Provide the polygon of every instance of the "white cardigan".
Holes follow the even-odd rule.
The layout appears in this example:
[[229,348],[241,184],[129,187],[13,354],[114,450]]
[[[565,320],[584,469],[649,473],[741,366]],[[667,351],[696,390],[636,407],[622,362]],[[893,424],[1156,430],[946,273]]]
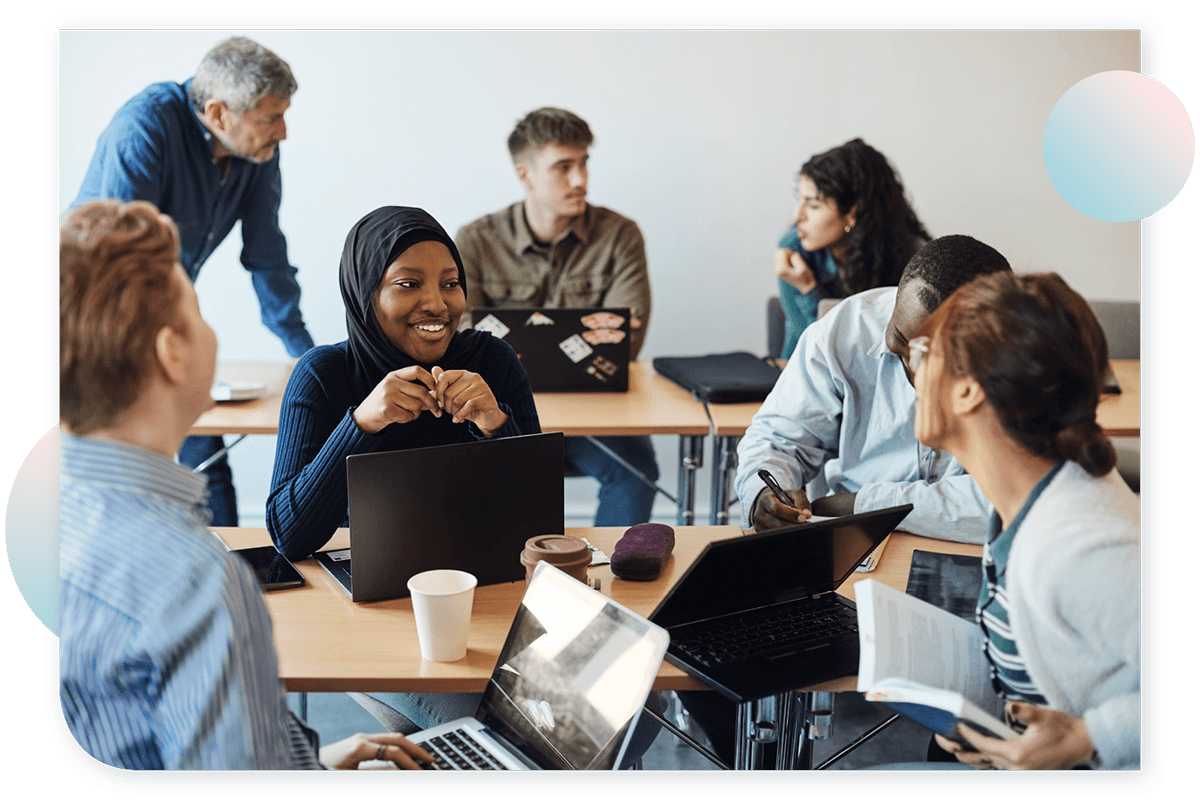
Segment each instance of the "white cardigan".
[[1013,633],[1030,677],[1053,708],[1084,719],[1104,769],[1138,769],[1140,760],[1140,502],[1115,471],[1097,479],[1069,460],[1037,499],[1018,530],[1010,554],[1006,579]]

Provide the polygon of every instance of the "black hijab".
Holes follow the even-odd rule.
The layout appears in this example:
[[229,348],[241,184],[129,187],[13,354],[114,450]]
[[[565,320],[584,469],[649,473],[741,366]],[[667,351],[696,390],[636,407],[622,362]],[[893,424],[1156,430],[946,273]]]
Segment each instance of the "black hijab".
[[[435,219],[420,208],[387,206],[377,209],[359,220],[348,234],[341,257],[339,281],[346,312],[348,338],[347,363],[351,386],[360,397],[367,396],[388,372],[408,366],[419,365],[428,369],[434,365],[420,363],[396,347],[383,333],[375,316],[372,300],[388,266],[402,253],[418,242],[433,240],[447,246],[458,268],[460,285],[466,294],[466,277],[460,255],[453,241]],[[435,363],[445,369],[466,369],[477,372],[490,334],[469,330],[454,333],[445,355]]]

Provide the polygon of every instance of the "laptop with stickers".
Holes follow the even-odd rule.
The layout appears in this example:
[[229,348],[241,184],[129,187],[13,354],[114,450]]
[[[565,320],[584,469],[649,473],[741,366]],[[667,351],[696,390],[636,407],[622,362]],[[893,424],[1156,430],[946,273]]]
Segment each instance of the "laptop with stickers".
[[535,392],[627,392],[630,355],[630,308],[476,308],[471,310],[475,330],[488,331],[507,342],[519,356]]

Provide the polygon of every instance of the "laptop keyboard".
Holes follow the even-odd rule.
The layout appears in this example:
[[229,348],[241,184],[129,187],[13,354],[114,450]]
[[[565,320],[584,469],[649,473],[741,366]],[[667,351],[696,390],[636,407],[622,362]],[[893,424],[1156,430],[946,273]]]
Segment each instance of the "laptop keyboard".
[[422,765],[425,769],[453,770],[504,770],[509,769],[497,759],[464,730],[429,738],[419,744],[435,757],[432,765]]
[[821,597],[798,604],[762,610],[752,614],[721,619],[671,631],[672,644],[702,665],[712,667],[759,655],[769,655],[786,649],[822,641],[842,634],[857,633],[857,616],[854,610],[844,605],[835,597]]

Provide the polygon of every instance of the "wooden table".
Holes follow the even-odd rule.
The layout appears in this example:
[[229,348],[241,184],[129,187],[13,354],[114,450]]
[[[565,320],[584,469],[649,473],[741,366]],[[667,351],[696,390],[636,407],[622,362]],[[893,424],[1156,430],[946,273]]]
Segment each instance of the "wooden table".
[[[281,679],[290,692],[388,691],[393,692],[482,692],[497,660],[525,588],[525,581],[476,588],[466,658],[448,664],[421,660],[411,602],[408,598],[355,604],[340,586],[311,558],[294,564],[307,580],[305,587],[268,593],[264,596],[272,618]],[[738,527],[690,527],[676,529],[676,548],[662,575],[653,582],[633,582],[614,579],[608,566],[590,568],[589,576],[602,578],[602,592],[644,617],[650,614],[667,591],[709,541],[743,535]],[[271,543],[264,528],[217,528],[213,529],[233,550]],[[677,668],[664,662],[653,688],[661,690],[682,690],[706,688]],[[610,555],[624,528],[567,529],[568,535],[580,535]],[[349,529],[340,529],[323,550],[349,546]]]
[[[662,434],[679,436],[678,498],[659,489],[679,507],[677,525],[692,525],[694,521],[695,476],[703,461],[703,441],[711,429],[703,406],[695,402],[687,391],[656,373],[648,362],[635,362],[630,365],[629,391],[622,393],[539,393],[534,395],[542,431],[561,432],[568,436],[632,436]],[[254,434],[277,434],[282,395],[295,362],[220,362],[217,372],[218,380],[266,382],[268,394],[256,401],[222,402],[203,414],[189,431],[189,435]]]
[[[421,659],[410,598],[356,604],[314,560],[295,563],[307,582],[304,587],[265,594],[272,619],[281,680],[289,692],[383,691],[406,692],[481,692],[486,687],[525,589],[524,581],[476,588],[465,659],[444,664]],[[675,550],[662,575],[651,583],[616,580],[607,566],[589,568],[589,576],[601,578],[601,591],[636,613],[647,616],[709,541],[749,534],[737,527],[702,527],[677,528]],[[795,751],[782,765],[785,769],[811,767],[812,742],[803,740],[803,708],[821,693],[856,690],[856,676],[850,675],[807,687],[781,697],[739,706],[739,731],[747,730],[746,721],[766,712],[788,738],[780,743],[781,752]],[[905,590],[913,549],[979,556],[982,547],[937,541],[904,533],[892,533],[876,571],[853,574],[838,591],[853,599],[853,584],[870,576],[901,591]],[[707,687],[664,660],[653,685],[656,690],[693,690]],[[270,542],[266,529],[216,528],[215,532],[234,549],[257,546]],[[623,528],[567,529],[569,535],[582,536],[609,554]],[[755,768],[762,762],[761,748],[748,737],[739,737],[737,749],[739,768]],[[341,528],[323,550],[348,546],[349,530]]]
[[[730,501],[730,485],[737,468],[736,449],[738,441],[744,434],[761,405],[760,402],[725,404],[708,404],[708,410],[713,422],[713,461],[710,523],[714,525],[727,524]],[[1110,437],[1140,437],[1140,360],[1113,360],[1111,364],[1122,393],[1102,395],[1097,412],[1097,421]]]
[[270,362],[222,361],[217,365],[216,380],[258,382],[267,384],[267,395],[256,400],[218,403],[199,418],[189,431],[189,435],[204,436],[230,434],[260,434],[273,435],[277,433],[282,396],[295,362]]
[[1110,362],[1119,386],[1122,390],[1120,394],[1106,394],[1101,396],[1101,401],[1097,411],[1097,421],[1110,437],[1133,437],[1140,436],[1140,360],[1115,360]]
[[[498,658],[526,585],[523,581],[476,588],[466,659],[445,663],[424,661],[420,656],[411,601],[407,598],[354,604],[342,588],[311,558],[294,564],[307,580],[305,587],[266,593],[265,598],[272,618],[281,678],[289,692],[391,691],[396,692],[482,692]],[[647,617],[709,541],[747,535],[738,527],[695,526],[676,530],[676,547],[662,575],[653,582],[615,580],[608,566],[590,567],[588,576],[601,578],[601,591],[634,612]],[[913,549],[979,556],[981,546],[944,542],[899,532],[892,534],[876,571],[853,574],[838,591],[852,600],[854,583],[870,577],[904,591]],[[213,528],[233,550],[271,543],[264,528]],[[659,690],[704,689],[703,685],[665,661],[653,686]],[[610,555],[624,528],[567,529],[566,534],[583,537]],[[855,677],[848,677],[807,688],[816,691],[854,690]],[[322,550],[349,547],[349,530],[342,528]]]

